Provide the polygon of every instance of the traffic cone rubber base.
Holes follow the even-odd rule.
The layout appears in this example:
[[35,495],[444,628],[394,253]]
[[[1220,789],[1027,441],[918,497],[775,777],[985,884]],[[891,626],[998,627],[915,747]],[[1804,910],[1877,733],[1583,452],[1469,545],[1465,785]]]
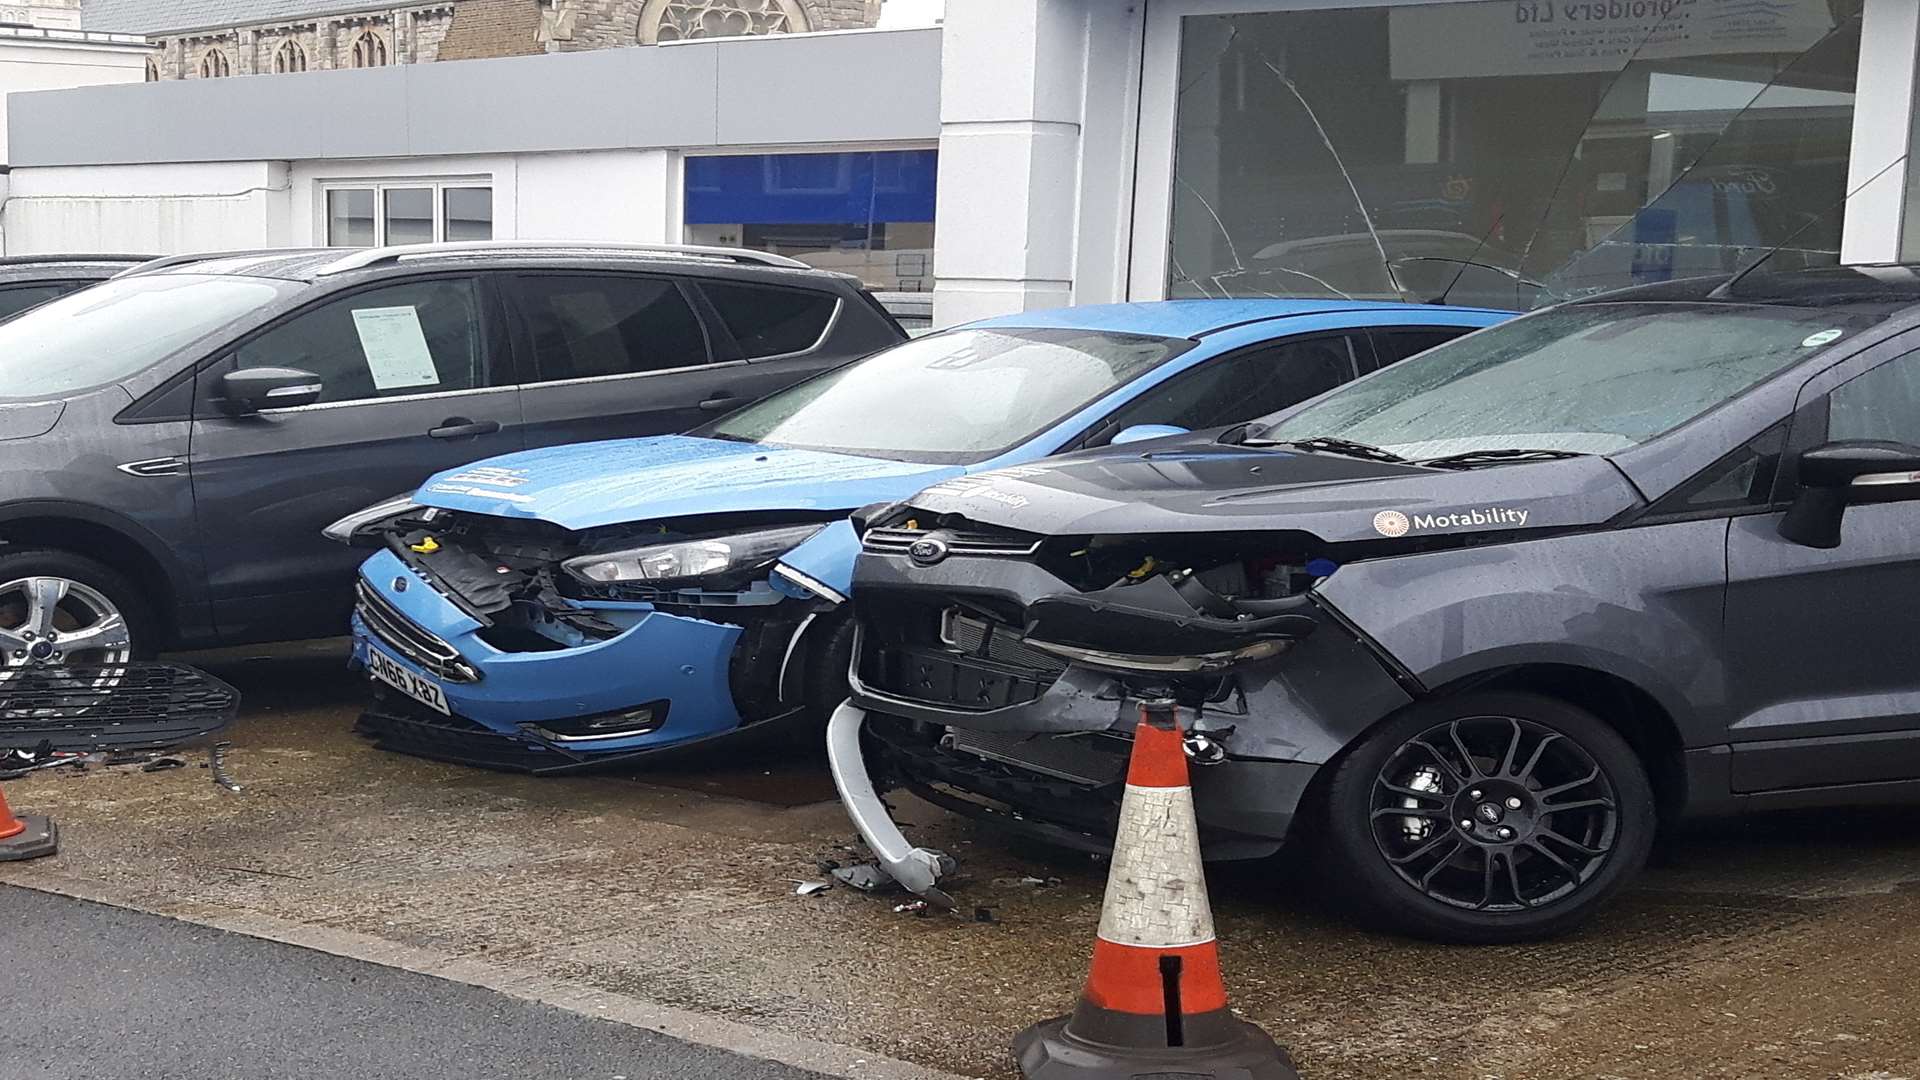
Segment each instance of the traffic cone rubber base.
[[[56,825],[46,817],[34,815],[11,816],[6,814],[4,801],[0,801],[0,862],[19,861],[53,855],[58,851],[58,830]],[[15,825],[20,826],[19,831],[7,835]]]
[[[1133,1032],[1117,1045],[1108,1045],[1088,1037],[1086,1018],[1061,1017],[1031,1027],[1016,1037],[1012,1046],[1023,1076],[1029,1080],[1134,1080],[1140,1078],[1195,1080],[1300,1080],[1290,1058],[1263,1030],[1228,1013],[1201,1025],[1190,1024],[1200,1017],[1189,1017],[1188,1037],[1212,1035],[1203,1046],[1190,1044],[1158,1050],[1141,1048],[1142,1035],[1165,1037],[1165,1032]],[[1161,1026],[1150,1018],[1109,1016],[1106,1022],[1132,1026]],[[1212,1030],[1203,1032],[1190,1029],[1203,1026]]]

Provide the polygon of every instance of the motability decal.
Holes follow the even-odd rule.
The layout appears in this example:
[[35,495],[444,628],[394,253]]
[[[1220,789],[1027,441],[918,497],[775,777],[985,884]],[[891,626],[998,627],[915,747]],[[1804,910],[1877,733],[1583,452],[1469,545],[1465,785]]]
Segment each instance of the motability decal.
[[1498,525],[1519,527],[1526,524],[1529,514],[1529,510],[1503,507],[1489,507],[1457,512],[1431,514],[1425,513],[1410,515],[1394,510],[1382,510],[1373,517],[1373,527],[1380,535],[1390,538],[1401,537],[1413,531]]

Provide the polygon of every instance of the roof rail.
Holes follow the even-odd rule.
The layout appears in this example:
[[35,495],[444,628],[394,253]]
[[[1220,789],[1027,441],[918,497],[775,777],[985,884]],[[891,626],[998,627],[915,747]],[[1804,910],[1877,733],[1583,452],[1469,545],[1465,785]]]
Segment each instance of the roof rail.
[[651,244],[566,240],[489,240],[485,241],[459,241],[378,247],[359,250],[324,265],[314,271],[316,276],[327,276],[410,258],[445,256],[493,251],[599,251],[655,255],[672,258],[704,259],[791,269],[812,269],[807,264],[785,256],[742,248],[663,243]]
[[0,266],[8,266],[53,263],[84,262],[127,262],[134,263],[150,261],[156,257],[150,254],[107,253],[48,253],[24,255],[0,256]]
[[226,258],[290,254],[299,254],[310,249],[303,249],[280,247],[276,248],[243,249],[186,253],[151,258],[117,274],[115,278],[138,276],[180,266]]

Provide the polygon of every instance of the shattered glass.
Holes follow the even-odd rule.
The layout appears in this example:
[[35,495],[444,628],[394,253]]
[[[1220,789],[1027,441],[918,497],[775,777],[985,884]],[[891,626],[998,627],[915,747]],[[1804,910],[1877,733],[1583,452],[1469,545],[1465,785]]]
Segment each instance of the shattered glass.
[[1188,17],[1183,25],[1168,277],[1172,297],[1291,296],[1433,301],[1521,309],[1604,289],[1742,269],[1765,257],[1769,270],[1838,262],[1860,44],[1860,0],[1483,0],[1466,3]]

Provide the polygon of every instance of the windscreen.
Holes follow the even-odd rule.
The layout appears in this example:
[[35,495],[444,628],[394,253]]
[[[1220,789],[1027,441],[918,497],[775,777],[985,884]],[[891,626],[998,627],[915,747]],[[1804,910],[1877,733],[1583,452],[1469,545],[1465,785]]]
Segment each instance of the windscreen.
[[140,372],[182,346],[271,301],[296,285],[262,278],[164,273],[111,280],[49,302],[0,325],[0,399],[50,397],[113,383]]
[[1871,318],[1828,311],[1752,306],[1601,303],[1558,307],[1450,342],[1341,388],[1262,432],[1261,441],[1291,441],[1330,437],[1368,444],[1416,460],[1472,451],[1534,449],[1603,454],[1631,447],[1670,430],[1873,323]]
[[1192,346],[1188,340],[1077,329],[960,329],[909,341],[776,394],[693,433],[703,436],[934,463],[964,463],[986,459],[1023,442],[1092,402]]

